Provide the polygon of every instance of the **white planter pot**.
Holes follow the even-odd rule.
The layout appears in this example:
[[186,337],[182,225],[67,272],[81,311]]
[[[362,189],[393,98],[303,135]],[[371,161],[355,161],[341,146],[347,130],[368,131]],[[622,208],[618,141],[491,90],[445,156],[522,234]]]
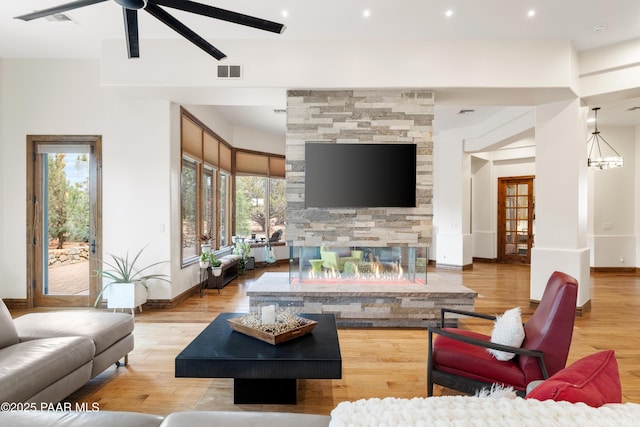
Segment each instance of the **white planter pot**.
[[222,272],[222,267],[213,267],[212,270],[214,276],[220,276]]
[[212,248],[213,247],[209,244],[208,243],[204,244],[201,244],[201,253],[210,252],[211,252]]
[[200,260],[199,265],[201,269],[205,269],[209,267],[209,262],[207,261],[201,261]]
[[141,283],[137,282],[135,283],[114,283],[108,286],[107,307],[111,309],[115,309],[119,308],[126,309],[132,309],[140,306],[147,301],[147,290]]

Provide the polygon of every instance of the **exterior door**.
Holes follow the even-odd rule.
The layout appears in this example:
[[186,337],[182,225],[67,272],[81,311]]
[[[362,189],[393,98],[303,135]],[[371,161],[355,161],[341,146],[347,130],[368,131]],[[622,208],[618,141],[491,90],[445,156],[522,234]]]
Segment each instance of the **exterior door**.
[[522,177],[498,178],[498,261],[505,263],[519,263],[530,264],[531,256],[531,249],[534,244],[534,176],[526,176]]
[[28,136],[28,234],[27,238],[28,284],[27,300],[30,306],[91,306],[97,294],[98,279],[95,273],[101,263],[100,249],[101,245],[100,196],[100,164],[101,138],[97,136]]

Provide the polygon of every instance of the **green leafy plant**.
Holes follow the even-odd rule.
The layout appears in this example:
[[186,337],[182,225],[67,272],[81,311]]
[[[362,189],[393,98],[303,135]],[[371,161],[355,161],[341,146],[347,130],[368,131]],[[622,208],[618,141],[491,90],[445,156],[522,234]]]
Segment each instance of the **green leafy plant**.
[[251,246],[248,242],[238,241],[235,245],[233,252],[235,254],[240,255],[241,258],[238,263],[239,267],[238,269],[240,274],[243,274],[245,271],[245,266],[250,254]]
[[154,267],[169,262],[165,261],[156,262],[141,268],[137,268],[136,264],[145,247],[140,250],[133,258],[129,257],[128,251],[125,256],[118,256],[109,254],[112,260],[111,262],[103,261],[103,265],[107,266],[109,269],[97,270],[97,275],[106,279],[109,281],[100,292],[96,298],[94,305],[96,307],[103,294],[109,287],[119,283],[131,283],[140,282],[148,290],[147,280],[156,279],[170,283],[167,275],[163,274],[144,274],[142,273]]
[[211,267],[220,267],[222,263],[221,261],[216,259],[215,254],[212,252],[211,251],[208,255],[208,259]]

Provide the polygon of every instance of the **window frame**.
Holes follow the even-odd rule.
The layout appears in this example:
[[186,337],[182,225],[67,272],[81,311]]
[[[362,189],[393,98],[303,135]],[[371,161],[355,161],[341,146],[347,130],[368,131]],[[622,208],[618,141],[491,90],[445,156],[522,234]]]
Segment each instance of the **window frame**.
[[[181,224],[180,250],[181,262],[181,267],[184,268],[198,262],[201,252],[200,241],[202,236],[210,231],[212,236],[212,250],[221,249],[221,242],[224,241],[228,247],[231,239],[220,239],[220,221],[219,212],[231,212],[233,196],[230,190],[229,183],[232,179],[231,171],[225,171],[221,165],[225,157],[221,160],[221,153],[228,153],[232,151],[232,147],[185,109],[181,107],[180,119],[181,133],[181,167],[180,174],[181,180],[180,209],[182,222],[184,217],[184,197],[182,189],[185,161],[189,162],[195,166],[195,174],[196,190],[195,199],[196,223],[195,227],[197,243],[193,254],[185,254],[186,238],[194,236],[185,236],[184,224]],[[224,201],[227,206],[221,206],[221,185],[227,185],[225,189],[228,196]],[[213,190],[212,194],[206,194],[208,188],[205,181],[209,176]],[[227,218],[228,227],[225,231],[230,237],[231,225],[230,218]],[[221,180],[221,175],[230,178]]]

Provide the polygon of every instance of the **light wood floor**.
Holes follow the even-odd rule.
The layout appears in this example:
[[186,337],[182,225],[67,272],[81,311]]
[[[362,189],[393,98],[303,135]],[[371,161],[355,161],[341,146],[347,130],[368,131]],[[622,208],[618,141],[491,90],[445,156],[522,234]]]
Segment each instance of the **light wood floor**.
[[[129,355],[129,366],[125,368],[111,367],[68,399],[72,402],[98,402],[101,410],[130,410],[164,415],[173,411],[196,410],[283,411],[328,414],[340,401],[389,396],[409,398],[426,395],[426,369],[427,335],[425,330],[379,329],[339,329],[339,337],[343,360],[343,378],[339,380],[303,380],[299,382],[298,405],[233,405],[233,382],[229,379],[186,379],[174,377],[174,358],[219,312],[248,312],[247,288],[265,271],[286,270],[284,266],[256,269],[225,287],[220,294],[214,290],[208,290],[202,299],[197,294],[173,310],[147,310],[136,315],[135,350]],[[623,401],[640,402],[640,340],[636,325],[640,308],[640,275],[629,273],[593,273],[591,289],[592,310],[576,321],[569,362],[603,349],[615,349],[619,366],[623,391]],[[520,306],[526,319],[533,311],[529,307],[529,267],[476,263],[473,269],[465,272],[438,270],[439,274],[461,276],[465,285],[475,290],[481,295],[476,304],[476,311],[498,314],[509,308]],[[490,333],[491,325],[477,321],[466,323],[462,326]],[[450,392],[436,387],[436,394]]]

